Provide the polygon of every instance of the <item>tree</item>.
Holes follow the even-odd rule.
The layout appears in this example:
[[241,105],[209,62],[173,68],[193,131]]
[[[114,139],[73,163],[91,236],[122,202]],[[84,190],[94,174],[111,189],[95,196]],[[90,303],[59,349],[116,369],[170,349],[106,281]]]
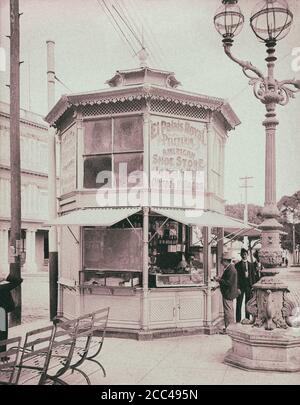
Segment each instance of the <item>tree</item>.
[[280,221],[284,229],[283,229],[286,234],[282,236],[281,242],[283,249],[288,249],[291,253],[293,250],[293,224],[295,227],[295,245],[300,244],[300,225],[299,221],[300,217],[300,191],[298,191],[291,196],[283,196],[278,203],[278,208],[280,212]]
[[[259,225],[263,221],[262,212],[262,207],[258,205],[252,204],[248,204],[248,223]],[[243,221],[244,215],[244,204],[235,204],[229,205],[225,205],[225,211],[226,215],[236,218]],[[248,236],[248,247],[250,255],[251,261],[253,261],[253,252],[256,247],[260,242],[260,236]],[[243,236],[236,235],[234,239],[242,240]]]
[[[280,214],[279,222],[283,225],[283,233],[281,237],[281,245],[283,249],[288,249],[291,253],[293,250],[293,222],[295,227],[295,245],[300,245],[300,190],[290,196],[284,195],[277,204]],[[253,204],[248,204],[248,222],[259,225],[263,221],[262,212],[263,207]],[[228,204],[224,206],[226,215],[242,220],[244,216],[244,204]]]
[[[262,207],[258,205],[252,204],[248,204],[248,222],[251,223],[259,225],[263,220],[262,215]],[[228,204],[226,205],[225,206],[225,211],[226,215],[236,218],[240,220],[243,220],[244,216],[244,204]]]

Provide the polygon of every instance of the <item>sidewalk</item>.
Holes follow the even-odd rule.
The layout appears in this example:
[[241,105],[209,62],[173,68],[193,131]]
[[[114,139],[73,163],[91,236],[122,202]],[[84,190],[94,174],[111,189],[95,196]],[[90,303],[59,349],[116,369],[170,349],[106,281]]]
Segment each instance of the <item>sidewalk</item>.
[[[129,339],[113,338],[106,337],[103,348],[99,358],[106,370],[108,376],[104,378],[95,365],[86,364],[83,369],[90,377],[92,384],[101,385],[205,385],[300,385],[300,372],[290,373],[245,371],[224,364],[223,360],[227,351],[231,346],[231,339],[225,335],[196,335],[159,339],[148,341],[138,341]],[[282,268],[280,278],[288,283],[292,296],[300,302],[300,269],[290,268]],[[10,337],[25,334],[27,330],[39,328],[50,324],[48,319],[23,324],[10,329],[9,333]],[[70,384],[85,384],[84,378],[75,372],[64,379]]]
[[296,305],[300,307],[300,268],[298,267],[289,267],[287,268],[282,268],[279,275],[281,280],[285,282],[286,282],[290,291],[290,296],[292,300]]
[[[209,385],[300,385],[300,373],[250,372],[231,367],[223,364],[224,355],[231,346],[231,340],[228,336],[220,335],[198,335],[146,341],[139,341],[127,339],[106,338],[99,358],[106,369],[107,377],[103,377],[96,365],[87,364],[83,369],[89,376],[93,385]],[[10,336],[26,332],[26,329],[45,326],[48,322],[35,322],[10,329]],[[72,385],[78,385],[85,384],[83,377],[75,373],[67,376],[64,380]]]
[[22,274],[23,281],[22,286],[22,323],[30,323],[34,322],[38,320],[49,320],[49,277],[48,272],[40,272],[38,273],[26,273]]

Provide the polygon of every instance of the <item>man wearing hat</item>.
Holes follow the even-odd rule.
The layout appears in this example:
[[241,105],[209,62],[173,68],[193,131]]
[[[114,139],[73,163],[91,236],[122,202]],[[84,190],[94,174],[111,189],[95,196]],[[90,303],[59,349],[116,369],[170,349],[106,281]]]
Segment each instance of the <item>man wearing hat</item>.
[[219,282],[223,300],[224,315],[224,319],[225,327],[222,333],[226,335],[226,331],[229,324],[234,322],[234,313],[233,300],[239,296],[240,291],[237,287],[237,272],[234,264],[236,257],[228,252],[224,252],[222,258],[222,264],[224,265],[224,269],[223,273],[221,277],[215,277],[215,280]]
[[[251,291],[253,284],[259,280],[255,275],[255,269],[254,264],[248,261],[248,251],[242,247],[241,254],[240,252],[242,260],[238,262],[235,266],[237,271],[238,283],[238,287],[241,292],[240,296],[237,298],[236,313],[236,322],[241,322],[241,312],[243,300],[245,295],[245,308],[247,303],[251,297]],[[245,310],[245,315],[248,320],[250,317],[246,309]]]
[[[22,283],[23,279],[18,279],[10,275],[5,279],[0,273],[0,341],[5,341],[8,337],[8,313],[13,311],[15,309],[15,305],[13,299],[11,295],[11,290],[12,290]],[[0,347],[0,361],[4,361],[8,358],[1,356],[1,353],[6,351],[6,346],[2,345]]]

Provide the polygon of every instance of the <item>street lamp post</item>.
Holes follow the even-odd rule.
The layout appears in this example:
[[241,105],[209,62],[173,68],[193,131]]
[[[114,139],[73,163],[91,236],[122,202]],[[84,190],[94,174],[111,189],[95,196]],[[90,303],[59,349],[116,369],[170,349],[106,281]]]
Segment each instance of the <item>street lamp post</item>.
[[275,138],[276,128],[279,123],[276,117],[276,105],[286,105],[291,97],[300,89],[300,80],[290,80],[278,81],[274,78],[275,56],[275,49],[276,43],[287,35],[292,23],[293,16],[284,0],[264,0],[258,4],[251,17],[250,24],[253,31],[258,38],[265,43],[267,50],[267,76],[249,62],[240,60],[234,57],[230,51],[234,41],[233,38],[240,33],[244,22],[244,17],[238,5],[236,0],[222,0],[223,5],[218,9],[214,19],[216,29],[223,37],[224,51],[230,59],[241,66],[244,74],[250,79],[249,84],[253,86],[254,94],[266,107],[266,118],[263,122],[266,133],[265,178],[265,203],[263,213],[265,220],[261,226],[264,232],[261,254],[261,260],[266,267],[273,267],[281,263],[281,254],[279,240],[279,230],[281,226],[276,219],[279,214],[276,203],[276,172],[275,149]]
[[[255,35],[261,42],[265,43],[267,55],[265,59],[267,63],[267,71],[266,75],[250,62],[236,58],[231,51],[235,37],[241,32],[245,20],[236,0],[223,0],[214,17],[215,28],[223,36],[223,45],[225,53],[231,60],[239,65],[253,88],[254,95],[265,105],[266,110],[265,119],[262,124],[265,128],[266,139],[265,160],[265,202],[263,212],[264,221],[261,225],[262,233],[262,248],[260,252],[260,260],[264,267],[261,280],[253,286],[253,298],[247,303],[247,310],[252,316],[252,325],[234,325],[229,331],[233,344],[232,349],[225,359],[229,363],[252,369],[293,370],[300,370],[300,354],[297,355],[298,366],[287,362],[270,361],[271,355],[266,348],[271,344],[275,344],[277,332],[283,333],[288,327],[293,304],[287,299],[288,287],[276,277],[281,260],[280,235],[281,226],[277,220],[279,213],[276,203],[276,169],[275,138],[276,128],[279,123],[276,117],[276,109],[277,105],[285,106],[300,88],[300,80],[287,80],[279,81],[274,78],[274,71],[276,59],[275,50],[276,43],[287,35],[292,25],[293,16],[285,0],[264,0],[259,2],[253,12],[250,19],[250,25]],[[263,355],[254,353],[257,348],[263,348]],[[293,341],[299,351],[300,345],[300,336],[297,342]],[[270,336],[269,330],[278,331]],[[249,355],[249,343],[252,347],[250,352],[254,356]],[[254,359],[256,355],[260,356],[260,360]],[[288,350],[289,344],[282,350]],[[256,325],[259,329],[251,327]],[[278,339],[283,338],[278,335]]]

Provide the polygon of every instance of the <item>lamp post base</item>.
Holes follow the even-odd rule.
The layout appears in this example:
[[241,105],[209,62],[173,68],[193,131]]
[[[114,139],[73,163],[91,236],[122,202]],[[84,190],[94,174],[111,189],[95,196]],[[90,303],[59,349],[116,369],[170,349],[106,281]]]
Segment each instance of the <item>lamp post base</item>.
[[267,330],[272,330],[276,328],[281,328],[286,329],[289,325],[288,317],[292,314],[294,303],[289,299],[288,295],[289,291],[287,285],[278,278],[278,270],[275,268],[269,268],[267,269],[263,269],[263,276],[257,283],[253,285],[253,295],[246,305],[247,312],[252,315],[253,321],[251,322],[254,327],[263,327]]
[[229,365],[248,370],[278,371],[281,372],[296,372],[300,371],[300,328],[276,329],[269,331],[262,328],[257,328],[250,325],[232,324],[227,329],[227,334],[232,338],[232,347],[227,353],[223,361]]
[[258,226],[262,231],[262,247],[259,254],[260,260],[264,268],[275,268],[280,266],[282,262],[282,250],[280,246],[280,232],[282,229],[282,225],[278,222],[276,218],[266,218],[263,223]]

